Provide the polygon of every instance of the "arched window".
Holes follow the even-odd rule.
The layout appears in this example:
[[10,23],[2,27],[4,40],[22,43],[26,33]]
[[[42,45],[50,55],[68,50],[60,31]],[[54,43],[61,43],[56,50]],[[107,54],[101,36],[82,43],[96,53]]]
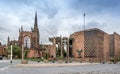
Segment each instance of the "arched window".
[[29,36],[25,36],[24,39],[24,47],[29,48],[31,47],[31,43],[30,38]]

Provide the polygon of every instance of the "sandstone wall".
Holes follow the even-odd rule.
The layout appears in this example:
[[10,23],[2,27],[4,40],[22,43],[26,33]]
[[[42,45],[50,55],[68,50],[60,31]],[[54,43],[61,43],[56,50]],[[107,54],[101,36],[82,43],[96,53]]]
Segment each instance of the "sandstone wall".
[[73,36],[72,34],[70,38],[73,38],[72,49],[72,53],[76,60],[78,58],[78,54],[77,50],[82,50],[82,53],[81,53],[83,60],[84,58],[84,32],[82,31],[83,32],[74,33]]
[[116,33],[114,33],[114,57],[115,59],[119,59],[120,55],[120,35],[119,35]]
[[109,48],[110,50],[109,42],[110,44],[109,39],[109,35],[105,33],[104,34],[104,60],[107,60],[105,61],[109,60]]

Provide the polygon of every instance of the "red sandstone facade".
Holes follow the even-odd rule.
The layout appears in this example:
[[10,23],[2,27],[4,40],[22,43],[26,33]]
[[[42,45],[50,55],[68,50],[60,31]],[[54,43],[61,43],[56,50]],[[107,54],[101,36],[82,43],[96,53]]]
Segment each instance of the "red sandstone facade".
[[112,58],[116,58],[114,59],[119,60],[120,56],[120,35],[114,32],[115,33],[110,35],[110,39],[111,43],[110,41],[110,48],[111,46],[110,51],[110,57]]
[[[72,34],[71,34],[69,38],[65,37],[54,37],[49,39],[50,42],[52,42],[52,45],[42,45],[48,50],[44,51],[43,50],[43,49],[39,43],[39,32],[37,20],[37,14],[36,12],[35,17],[34,28],[31,28],[31,31],[24,31],[22,26],[21,29],[19,31],[19,36],[18,41],[16,40],[12,40],[11,42],[9,36],[8,38],[8,42],[7,44],[8,46],[13,45],[17,45],[21,47],[22,49],[22,45],[24,45],[24,49],[29,51],[28,54],[28,58],[39,57],[41,57],[44,53],[48,53],[50,58],[51,56],[55,58],[56,58],[56,49],[60,49],[60,56],[63,56],[64,44],[67,46],[66,49],[67,53],[67,57],[89,61],[106,61],[110,59],[108,58],[115,58],[117,61],[120,57],[120,35],[116,33],[110,35],[106,33],[101,30],[96,28],[92,29],[90,29],[83,31],[76,32]],[[0,46],[0,53],[2,52],[1,49],[2,49]],[[79,55],[78,51],[82,51],[81,52]],[[58,47],[55,46],[58,45]],[[65,41],[67,42],[64,42]]]
[[100,30],[95,28],[96,29],[91,29],[83,31],[76,32],[71,35],[70,38],[73,39],[72,46],[72,54],[76,59],[80,59],[78,58],[78,54],[77,50],[82,50],[82,54],[81,52],[82,58],[81,56],[82,60],[91,61],[89,60],[94,61],[107,61],[109,58],[109,34],[106,33]]
[[19,28],[19,36],[18,41],[16,40],[10,41],[10,39],[8,36],[8,45],[7,43],[8,46],[13,45],[17,45],[21,47],[21,50],[23,45],[25,52],[27,49],[28,53],[28,58],[39,57],[40,55],[40,50],[39,37],[39,32],[37,20],[37,11],[35,15],[34,28],[31,28],[31,31],[24,31],[22,26],[20,30]]
[[84,59],[84,32],[82,30],[81,32],[77,32],[73,33],[70,37],[71,38],[73,42],[72,43],[72,50],[71,48],[72,52],[72,56],[76,57],[74,58],[77,59],[78,57],[77,49],[78,50],[82,50],[83,52],[81,53],[82,57],[82,59]]
[[1,45],[1,41],[0,43],[0,56],[5,56],[6,54],[6,48],[5,47],[7,46]]

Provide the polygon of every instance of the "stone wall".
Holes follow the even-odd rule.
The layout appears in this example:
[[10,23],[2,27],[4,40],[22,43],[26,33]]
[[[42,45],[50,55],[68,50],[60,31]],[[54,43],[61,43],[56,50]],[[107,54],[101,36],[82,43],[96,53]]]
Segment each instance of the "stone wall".
[[30,58],[37,58],[38,56],[38,51],[33,49],[29,49],[28,52],[27,57]]
[[6,51],[4,47],[0,46],[0,55],[6,55]]
[[3,49],[4,48],[0,47],[0,55],[3,55]]
[[75,59],[79,58],[78,57],[78,53],[77,50],[82,50],[82,53],[81,53],[83,60],[84,58],[84,32],[83,31],[81,32],[77,32],[71,35],[71,36],[69,37],[73,39],[72,48],[72,53]]
[[114,33],[114,57],[116,60],[119,59],[120,55],[120,35],[116,33]]
[[110,34],[109,37],[109,47],[110,45],[109,54],[110,58],[114,58],[114,34]]
[[108,60],[109,56],[109,34],[106,33],[99,29],[94,28],[96,29],[91,29],[83,31],[76,32],[71,35],[71,36],[69,37],[73,39],[72,48],[72,54],[74,55],[75,59],[78,59],[78,55],[77,50],[83,49],[82,56],[83,59],[86,60],[90,60],[99,61]]
[[107,60],[105,61],[109,60],[109,56],[110,58],[109,53],[110,55],[109,50],[110,49],[109,42],[110,44],[109,39],[109,34],[104,33],[104,43],[103,41],[104,45],[104,60]]

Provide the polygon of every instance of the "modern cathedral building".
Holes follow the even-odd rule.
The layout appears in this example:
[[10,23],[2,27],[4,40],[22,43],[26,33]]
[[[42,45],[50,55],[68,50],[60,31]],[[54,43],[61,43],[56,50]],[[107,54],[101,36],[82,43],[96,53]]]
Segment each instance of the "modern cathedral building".
[[88,61],[107,61],[111,59],[109,58],[115,58],[113,59],[119,60],[120,58],[120,35],[116,33],[112,34],[108,34],[101,30],[96,28],[92,28],[94,29],[90,29],[83,31],[76,32],[70,35],[72,48],[68,50],[70,51],[71,49],[72,53],[72,54],[77,60],[78,56],[77,50],[82,50],[81,55],[81,59]]
[[[59,56],[64,56],[64,52],[66,52],[66,57],[72,58],[79,59],[86,61],[107,61],[111,58],[115,58],[117,61],[120,57],[120,35],[116,33],[112,34],[105,33],[105,32],[99,29],[95,28],[82,31],[79,31],[72,34],[68,37],[57,37],[49,38],[50,42],[52,42],[52,45],[44,45],[39,43],[40,39],[40,35],[38,26],[37,17],[37,13],[36,11],[34,23],[34,27],[30,29],[32,30],[30,31],[24,31],[22,26],[21,29],[19,31],[19,36],[18,40],[13,40],[12,42],[8,36],[8,42],[7,44],[8,46],[13,45],[17,45],[21,47],[21,49],[23,44],[25,50],[29,50],[28,55],[27,53],[28,58],[37,57],[42,57],[46,53],[50,56],[48,57],[53,57],[55,58]],[[59,53],[57,52],[59,49]],[[45,49],[47,50],[44,50]]]

